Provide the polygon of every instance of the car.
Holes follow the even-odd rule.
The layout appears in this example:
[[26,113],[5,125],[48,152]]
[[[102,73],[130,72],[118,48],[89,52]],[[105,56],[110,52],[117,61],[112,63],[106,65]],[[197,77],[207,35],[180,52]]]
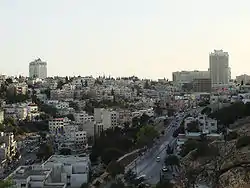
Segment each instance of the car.
[[156,159],[157,162],[160,162],[160,158],[159,155]]
[[162,169],[163,172],[167,172],[168,170],[168,169],[165,165]]

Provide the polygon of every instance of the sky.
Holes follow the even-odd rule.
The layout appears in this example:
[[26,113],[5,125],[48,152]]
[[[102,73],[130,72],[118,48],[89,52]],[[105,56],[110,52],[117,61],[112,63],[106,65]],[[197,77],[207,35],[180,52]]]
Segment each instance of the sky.
[[141,78],[147,78],[156,79],[165,77],[172,80],[172,72],[184,70],[207,70],[209,65],[209,53],[215,49],[222,49],[230,54],[229,64],[232,70],[232,77],[241,74],[250,74],[250,0],[244,0],[137,0],[0,0],[0,74],[15,75],[28,75],[28,63],[39,57],[48,63],[48,76],[98,75],[125,76],[135,75]]

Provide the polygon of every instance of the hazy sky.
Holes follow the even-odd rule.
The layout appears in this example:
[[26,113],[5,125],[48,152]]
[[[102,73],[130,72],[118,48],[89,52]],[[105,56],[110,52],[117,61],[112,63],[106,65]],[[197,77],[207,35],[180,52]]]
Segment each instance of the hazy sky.
[[208,70],[208,53],[215,48],[224,50],[229,52],[233,77],[242,73],[250,73],[250,0],[123,0],[0,0],[0,74],[23,75],[28,75],[28,63],[38,57],[48,62],[48,75],[106,75],[119,76],[136,75],[140,77],[158,78],[163,77],[171,78],[171,72],[181,70]]

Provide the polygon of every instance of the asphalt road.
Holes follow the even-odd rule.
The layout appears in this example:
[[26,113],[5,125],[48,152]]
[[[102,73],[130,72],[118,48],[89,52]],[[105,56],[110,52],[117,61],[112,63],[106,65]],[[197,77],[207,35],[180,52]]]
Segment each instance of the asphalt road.
[[[142,175],[146,175],[147,182],[151,184],[156,184],[160,179],[160,171],[164,165],[164,161],[166,154],[166,148],[168,144],[172,144],[174,140],[173,136],[172,135],[174,131],[180,124],[182,120],[182,118],[177,122],[177,126],[172,126],[175,124],[176,120],[172,120],[168,127],[167,127],[165,131],[165,135],[158,141],[153,148],[152,148],[146,153],[138,160],[134,163],[132,167],[134,171],[136,171],[138,176]],[[160,157],[160,162],[156,162],[157,157]]]

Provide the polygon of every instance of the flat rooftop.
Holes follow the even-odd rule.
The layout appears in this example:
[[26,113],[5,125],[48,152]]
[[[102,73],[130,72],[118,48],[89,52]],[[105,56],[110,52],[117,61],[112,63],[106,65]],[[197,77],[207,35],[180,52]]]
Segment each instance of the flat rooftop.
[[51,170],[49,169],[41,169],[43,168],[39,169],[34,169],[30,166],[22,166],[18,168],[14,173],[10,175],[13,179],[26,179],[30,176],[44,176],[48,175],[48,172],[49,174]]
[[44,162],[44,166],[45,165],[49,163],[65,163],[72,164],[79,163],[81,162],[86,163],[90,162],[89,157],[90,156],[86,156],[72,155],[67,155],[69,156],[63,155],[55,155],[51,156],[48,160]]

